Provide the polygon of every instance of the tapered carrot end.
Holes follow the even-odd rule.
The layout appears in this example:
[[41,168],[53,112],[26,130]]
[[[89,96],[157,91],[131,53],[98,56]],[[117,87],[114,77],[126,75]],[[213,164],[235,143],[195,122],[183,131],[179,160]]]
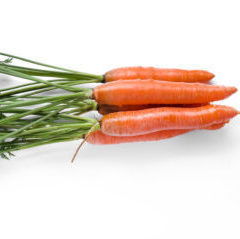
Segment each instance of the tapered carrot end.
[[[192,70],[188,71],[184,70],[185,73],[187,73],[187,77],[184,78],[186,79],[182,80],[189,83],[191,82],[202,83],[206,83],[210,81],[211,79],[215,77],[216,76],[212,73],[204,70]],[[175,80],[172,81],[179,81],[175,79]]]
[[238,89],[235,87],[226,87],[225,90],[224,97],[222,99],[228,98],[229,97],[233,94],[237,92]]
[[206,78],[208,81],[214,78],[216,76],[214,74],[210,72],[206,72]]
[[237,92],[239,90],[235,87],[228,87],[227,90],[229,94],[230,95],[231,95]]

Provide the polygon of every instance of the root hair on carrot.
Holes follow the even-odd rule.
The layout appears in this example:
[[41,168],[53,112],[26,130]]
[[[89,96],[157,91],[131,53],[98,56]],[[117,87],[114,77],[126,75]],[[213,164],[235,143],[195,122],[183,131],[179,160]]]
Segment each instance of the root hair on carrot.
[[92,126],[92,127],[85,136],[83,140],[79,145],[76,150],[71,160],[71,162],[72,164],[75,160],[79,152],[82,147],[86,142],[91,133],[95,131],[99,125],[99,123],[96,123],[96,124]]

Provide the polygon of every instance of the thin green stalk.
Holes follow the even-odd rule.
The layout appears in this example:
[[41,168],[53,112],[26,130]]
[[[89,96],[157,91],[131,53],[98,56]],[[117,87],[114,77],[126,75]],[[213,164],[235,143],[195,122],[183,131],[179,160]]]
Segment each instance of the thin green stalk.
[[22,118],[36,113],[53,105],[56,104],[56,100],[55,102],[51,103],[50,104],[46,106],[46,105],[42,107],[27,111],[28,112],[17,114],[15,114],[0,120],[0,125],[3,125],[8,123]]
[[33,100],[22,100],[18,102],[11,103],[5,106],[0,107],[0,112],[11,108],[19,107],[36,105],[46,103],[60,100],[81,99],[90,99],[92,96],[92,91],[88,89],[86,92],[83,92],[71,94],[59,96],[46,96],[41,99]]
[[49,86],[53,86],[57,88],[63,89],[67,91],[74,92],[78,92],[79,90],[78,88],[68,87],[63,86],[56,83],[51,82],[43,80],[39,78],[32,76],[16,71],[9,69],[6,66],[0,65],[0,73],[1,73],[17,77],[29,80],[36,82],[45,84]]
[[1,53],[0,51],[0,55],[12,58],[12,59],[16,59],[26,62],[31,63],[37,65],[46,67],[59,70],[63,71],[68,72],[84,75],[91,77],[100,79],[101,77],[103,80],[103,76],[96,75],[85,73],[80,72],[78,71],[72,70],[65,68],[51,65],[39,62],[25,58],[17,56],[11,55],[12,54]]
[[0,52],[0,55],[16,59],[26,62],[42,66],[46,67],[60,70],[70,72],[74,72],[79,73],[79,72],[65,68],[55,66],[43,63],[36,61],[21,57],[5,53]]
[[[9,144],[9,147],[11,148],[6,147],[6,149],[3,148],[2,151],[0,148],[0,155],[5,158],[7,159],[9,158],[5,155],[3,155],[7,153],[11,156],[13,156],[12,152],[21,150],[26,149],[27,149],[44,145],[49,144],[64,142],[76,140],[76,138],[63,138],[59,137],[58,139],[44,139],[40,140],[38,139],[32,142],[26,142],[26,143],[22,145],[18,143],[14,145],[14,144],[10,146]],[[79,134],[77,138],[77,139],[81,139],[85,135],[86,131],[85,133]],[[10,152],[9,150],[10,148]]]
[[30,68],[12,65],[8,64],[4,64],[7,68],[20,72],[26,74],[34,76],[51,77],[67,78],[67,79],[71,78],[76,79],[91,79],[96,81],[94,82],[102,82],[104,76],[91,74],[83,73],[73,73],[57,71],[49,71],[40,69]]
[[88,130],[91,126],[92,128],[92,123],[80,123],[82,124],[77,123],[74,123],[65,125],[64,124],[56,126],[42,127],[34,129],[31,129],[20,134],[18,135],[21,136],[26,136],[28,135],[33,136],[31,135],[42,133],[43,136],[48,135],[46,136],[52,135],[56,135],[56,132],[60,131],[63,132],[69,132],[69,130],[77,130],[75,129]]
[[[7,98],[13,100],[19,98],[23,98],[27,96],[31,96],[34,95],[51,91],[56,89],[56,87],[51,87],[44,85],[34,85],[36,86],[25,87],[24,89],[20,89],[12,90],[8,92],[3,92],[5,93],[0,94],[0,97],[3,97],[3,100],[1,100],[0,99],[0,103],[5,100],[4,99],[4,97],[17,94],[21,94],[22,95],[18,95],[11,98]],[[70,86],[82,84],[86,83],[86,82],[72,81],[68,82],[64,82],[60,83],[61,85]],[[78,88],[78,92],[84,91],[86,89],[80,88]],[[31,92],[25,95],[21,93],[25,93],[26,92]],[[95,83],[93,82],[87,82],[88,83]],[[38,90],[40,91],[37,91]]]
[[[97,123],[96,119],[95,122],[83,123],[80,122],[72,124],[63,124],[59,127],[51,127],[49,128],[48,126],[42,129],[32,130],[27,130],[28,134],[21,137],[20,135],[24,133],[25,132],[21,132],[15,140],[8,142],[4,142],[0,144],[0,153],[3,157],[7,158],[7,154],[11,155],[12,150],[13,151],[39,146],[45,144],[63,142],[75,140],[83,137],[93,126],[97,124]],[[36,135],[37,131],[43,132],[41,133],[43,134]],[[85,118],[85,122],[87,122],[90,120],[87,118]],[[29,135],[31,137],[29,138],[28,139],[27,135]],[[47,131],[44,133],[45,129]],[[62,128],[62,130],[58,129]],[[35,130],[35,134],[34,136],[34,132]],[[100,126],[99,124],[98,129]]]
[[[0,92],[2,92],[12,90],[27,87],[25,86],[39,85],[39,83],[37,82],[34,82],[30,83],[22,84],[6,88],[0,90]],[[64,79],[64,78],[62,79],[55,79],[49,80],[47,81],[53,82],[64,81],[68,81],[68,79]]]
[[[3,94],[2,91],[0,95],[2,97],[10,95],[14,95],[17,94],[31,91],[41,89],[48,88],[49,86],[45,84],[34,84],[36,85],[26,86],[25,88],[21,87],[23,88],[17,88],[9,90],[6,93],[6,90]],[[65,83],[61,83],[61,85],[64,85],[69,83],[67,82],[63,82]],[[57,88],[52,86],[49,88],[53,89]]]
[[[97,110],[97,103],[94,101],[90,101],[88,102],[86,101],[75,103],[71,101],[66,102],[68,103],[64,103],[64,110],[65,114],[77,113],[78,115],[89,111]],[[53,106],[34,113],[36,115],[41,115],[39,116],[46,115],[49,111],[56,110],[57,110],[62,107],[62,104],[58,104],[60,105]],[[5,112],[3,113],[26,113],[30,111],[28,109],[20,108],[11,108],[3,111]]]
[[58,113],[65,108],[63,107],[58,110],[51,112],[37,120],[30,123],[19,129],[15,131],[5,135],[5,136],[0,137],[0,142],[6,140],[4,139],[10,138],[14,136],[19,134],[25,130],[30,128],[35,125],[36,125],[45,120]]
[[[72,115],[68,115],[64,113],[62,113],[61,116],[63,118],[75,120],[77,120],[82,121],[80,120],[85,121],[86,119],[86,117],[76,116]],[[96,119],[90,118],[88,118],[88,121],[94,123],[96,123]]]

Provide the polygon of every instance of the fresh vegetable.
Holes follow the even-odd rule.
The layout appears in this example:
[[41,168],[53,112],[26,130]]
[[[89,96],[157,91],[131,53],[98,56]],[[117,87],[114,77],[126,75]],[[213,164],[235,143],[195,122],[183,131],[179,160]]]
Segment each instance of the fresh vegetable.
[[[174,69],[164,69],[136,67],[120,68],[107,72],[104,76],[84,73],[50,65],[7,54],[0,53],[8,58],[0,62],[0,73],[22,78],[33,82],[0,90],[0,153],[2,157],[8,158],[14,151],[52,143],[62,142],[84,138],[88,142],[94,144],[112,144],[128,142],[150,141],[170,138],[194,130],[215,130],[221,128],[240,112],[231,107],[220,105],[209,105],[210,102],[221,100],[226,98],[238,90],[234,87],[219,86],[204,84],[215,76],[211,73],[204,71],[190,71]],[[100,121],[86,117],[81,117],[80,115],[91,110],[97,110],[104,115]],[[38,68],[25,67],[11,64],[12,60],[19,60],[37,65]],[[78,86],[86,83],[105,83],[92,89]],[[40,66],[52,69],[39,69]]]
[[[137,142],[156,141],[170,138],[187,133],[188,132],[192,130],[178,129],[174,129],[176,130],[164,130],[146,134],[141,135],[129,136],[113,136],[104,134],[101,130],[97,130],[91,133],[87,139],[86,139],[88,143],[93,144],[99,145],[114,144],[126,143]],[[219,124],[215,124],[207,127],[206,130],[216,130],[221,128],[225,126],[225,123],[221,123]]]
[[103,117],[101,121],[101,129],[103,133],[108,135],[115,136],[131,136],[145,134],[162,130],[183,129],[190,129],[205,128],[214,124],[220,124],[225,122],[231,119],[236,116],[239,112],[231,107],[220,105],[209,105],[195,108],[184,108],[170,107],[154,108],[136,111],[118,112],[109,114]]
[[91,135],[87,138],[87,142],[91,144],[105,145],[108,144],[115,144],[126,143],[137,142],[154,141],[161,140],[174,137],[180,135],[181,135],[186,133],[190,131],[188,130],[178,129],[180,130],[165,130],[147,134],[134,136],[112,136],[104,134],[101,130],[98,130],[90,134]]
[[[224,99],[237,91],[235,87],[216,86],[196,83],[182,83],[166,82],[150,80],[126,80],[124,81],[119,81],[107,83],[99,86],[93,89],[74,87],[70,85],[77,84],[82,84],[75,82],[70,83],[56,82],[54,86],[41,83],[30,85],[19,86],[5,89],[0,92],[0,102],[2,98],[5,102],[6,99],[11,101],[18,98],[31,97],[34,95],[54,90],[58,88],[58,85],[66,91],[71,91],[71,95],[75,94],[79,99],[84,100],[93,98],[101,108],[101,105],[115,105],[121,107],[125,105],[128,107],[131,105],[140,105],[135,109],[140,109],[148,107],[155,107],[160,104],[169,105],[178,105],[189,104],[191,107],[197,104],[207,104],[210,102]],[[52,82],[46,81],[46,83],[54,83]]]
[[119,80],[143,79],[149,79],[165,81],[180,82],[200,82],[204,83],[210,81],[214,76],[215,75],[211,73],[206,71],[200,70],[190,70],[172,69],[168,69],[149,67],[126,67],[122,68],[118,68],[110,71],[105,74],[105,78],[106,82],[109,82]]
[[[89,89],[88,94],[83,95],[83,98],[87,99],[92,97],[97,101],[99,105],[105,104],[112,105],[135,105],[158,104],[201,104],[224,99],[238,90],[234,87],[215,86],[197,83],[171,82],[158,81],[150,79],[146,80],[142,80],[129,80],[115,81],[104,84],[93,89],[92,96]],[[83,73],[45,64],[19,57],[13,56],[8,54],[0,53],[0,55],[11,57],[0,63],[0,73],[6,74],[30,80],[34,82],[26,87],[18,86],[14,88],[3,90],[0,94],[1,98],[25,92],[30,92],[37,89],[41,92],[51,91],[55,89],[62,89],[69,92],[76,93],[85,91],[87,90],[77,87],[72,87],[76,85],[86,83],[102,82],[103,78],[95,75]],[[12,59],[15,59],[42,66],[55,69],[53,70],[44,70],[22,67],[13,65],[10,63]],[[50,77],[50,80],[44,80],[35,76]],[[52,77],[59,77],[56,79],[52,79]]]
[[[91,81],[100,82],[108,82],[120,80],[139,79],[149,79],[166,81],[181,82],[200,82],[204,83],[210,81],[215,75],[207,71],[199,70],[192,70],[172,69],[168,69],[149,67],[127,67],[114,69],[109,71],[103,75],[90,74],[68,69],[47,64],[16,56],[9,54],[4,53],[0,53],[1,56],[9,57],[4,61],[2,61],[2,65],[8,70],[12,70],[24,74],[31,76],[54,77],[69,79],[69,80],[76,79],[83,79]],[[55,70],[44,70],[36,68],[23,67],[10,64],[13,58],[15,59],[33,64],[38,66],[50,68]]]
[[112,105],[135,105],[158,104],[198,104],[207,103],[215,101],[222,100],[226,98],[238,90],[234,87],[230,87],[211,85],[196,83],[173,82],[169,82],[150,80],[124,80],[118,81],[111,82],[101,85],[97,87],[93,90],[93,96],[96,101],[101,105],[105,104]]

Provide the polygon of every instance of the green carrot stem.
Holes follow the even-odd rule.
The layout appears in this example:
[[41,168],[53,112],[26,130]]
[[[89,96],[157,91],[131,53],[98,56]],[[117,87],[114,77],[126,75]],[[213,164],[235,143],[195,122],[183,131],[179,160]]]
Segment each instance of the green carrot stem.
[[[78,124],[76,128],[72,130],[69,127],[62,131],[55,131],[55,135],[51,136],[44,134],[40,138],[27,140],[24,139],[19,141],[5,142],[1,144],[0,145],[0,152],[3,156],[7,157],[3,154],[6,153],[11,154],[12,151],[34,147],[46,144],[54,143],[63,142],[75,140],[83,137],[93,126],[93,124],[88,125],[87,129],[83,129],[83,124]],[[96,125],[96,121],[94,124]]]
[[21,57],[5,53],[0,52],[0,55],[8,57],[13,58],[26,62],[42,66],[46,67],[60,70],[70,72],[74,72],[79,73],[79,72],[65,68],[55,66],[43,63],[36,61]]
[[[76,138],[75,139],[67,138],[59,138],[57,139],[50,139],[38,140],[38,139],[31,143],[25,143],[25,145],[17,144],[11,146],[11,150],[9,153],[9,148],[8,148],[1,150],[0,148],[0,154],[7,153],[13,155],[11,152],[12,152],[25,149],[41,146],[43,145],[57,143],[71,141],[76,140]],[[86,134],[84,133],[80,134],[79,132],[79,137],[78,135],[77,139],[80,139],[84,137],[82,136]]]
[[12,54],[1,53],[0,51],[0,55],[8,57],[15,59],[16,59],[26,62],[41,66],[47,67],[50,68],[64,71],[74,73],[88,76],[94,78],[103,79],[103,76],[96,75],[85,73],[80,72],[78,71],[72,70],[65,68],[51,65],[39,62],[25,58],[17,56],[11,55]]
[[88,130],[91,126],[92,128],[92,123],[73,123],[75,124],[62,125],[56,126],[42,127],[34,129],[31,129],[21,133],[19,136],[25,136],[29,135],[31,137],[37,134],[41,134],[43,136],[55,135],[56,137],[56,132],[60,132],[64,133],[65,132],[69,132],[69,130],[77,130],[75,129],[82,130]]
[[48,96],[41,98],[43,99],[31,100],[22,100],[18,102],[11,103],[5,106],[0,107],[0,112],[11,108],[27,106],[36,105],[51,102],[60,100],[81,99],[90,99],[92,96],[92,92],[90,89],[86,89],[86,91],[84,92],[77,93],[65,95],[59,96]]
[[[48,88],[53,89],[57,88],[52,86],[50,88],[49,86],[45,84],[36,84],[38,85],[34,85],[28,86],[24,88],[22,87],[23,88],[12,89],[4,92],[0,94],[1,97],[4,97],[5,96],[17,94],[31,91],[41,89]],[[69,82],[64,82],[62,83],[60,84],[62,85],[69,84]]]
[[14,121],[18,119],[20,119],[27,116],[31,115],[44,109],[48,108],[48,107],[53,105],[56,104],[56,100],[55,102],[51,103],[50,104],[46,106],[46,105],[39,108],[38,108],[31,110],[28,111],[24,113],[16,114],[10,116],[6,118],[0,120],[0,125],[4,125],[6,122],[6,124],[10,122]]
[[[69,101],[64,103],[65,111],[67,113],[76,112],[79,114],[84,113],[82,112],[97,110],[97,106],[98,106],[96,102],[92,100],[78,102],[78,100],[72,100],[74,101]],[[28,110],[30,109],[18,108],[12,108],[4,110],[4,113],[22,113],[30,111]],[[57,110],[60,106],[61,108],[61,104],[58,104],[60,105],[49,107],[48,109],[44,109],[34,114],[41,115],[45,115],[46,113],[47,112],[51,110]]]
[[[34,86],[26,87],[23,89],[17,89],[2,93],[0,96],[3,97],[3,100],[1,100],[0,99],[0,103],[5,100],[4,99],[4,97],[17,94],[26,92],[30,92],[31,93],[18,95],[8,99],[12,100],[25,97],[34,95],[50,91],[57,89],[54,87],[50,87],[46,85],[36,85]],[[69,82],[62,82],[57,84],[59,84],[67,86],[71,86],[76,85],[87,83],[93,83],[95,82],[77,81],[71,81]],[[79,93],[80,92],[85,90],[81,88],[78,88]],[[38,90],[40,91],[37,91]]]
[[[33,126],[34,126],[34,124],[27,128],[25,126],[21,128],[19,130],[15,135],[17,135],[17,137],[24,137],[24,139],[31,138],[39,137],[44,138],[42,137],[57,136],[58,131],[59,132],[64,133],[75,130],[86,130],[90,129],[91,126],[92,128],[92,123],[91,123],[85,122],[87,123],[78,123],[63,125],[65,124],[51,126],[45,125],[34,128],[28,129]],[[42,118],[46,118],[47,117],[43,117],[38,120],[38,121],[33,121],[36,122],[35,126],[40,122],[39,120],[45,120]],[[17,132],[15,131],[9,131],[11,134]],[[9,136],[11,137],[5,137],[8,138],[12,138],[12,135]],[[25,129],[22,131],[20,131],[23,128]],[[29,124],[25,125],[27,126],[31,125]],[[67,135],[70,137],[73,135]],[[3,135],[4,135],[4,133],[0,134]]]
[[15,131],[5,135],[5,136],[0,137],[0,142],[8,138],[10,138],[18,134],[19,134],[25,130],[32,127],[32,126],[36,125],[45,120],[58,113],[65,108],[63,107],[59,109],[49,113],[41,118],[28,124],[21,128]]
[[[83,135],[87,134],[92,127],[97,124],[98,130],[100,127],[97,120],[92,119],[84,117],[74,117],[68,117],[68,120],[72,121],[72,118],[75,120],[78,119],[78,121],[74,123],[68,122],[70,123],[64,123],[57,125],[50,126],[46,124],[42,127],[36,127],[36,129],[27,128],[23,131],[18,131],[18,133],[14,135],[15,139],[11,141],[7,142],[0,142],[0,156],[7,158],[12,155],[13,151],[35,147],[45,144],[63,142],[75,140],[83,137]],[[1,137],[5,134],[0,133]],[[61,113],[58,115],[62,115]]]
[[55,83],[48,81],[43,80],[39,78],[32,76],[16,71],[9,69],[5,66],[4,65],[0,65],[0,73],[1,73],[13,76],[18,77],[29,80],[36,82],[45,84],[49,86],[54,86],[54,87],[63,89],[67,91],[74,92],[78,92],[79,90],[78,88],[68,87]]
[[[35,85],[39,85],[39,83],[37,82],[34,82],[30,83],[22,84],[6,88],[0,90],[0,92],[2,92],[16,89],[23,88],[29,86]],[[64,81],[62,82],[66,81],[69,81],[69,79],[64,79],[64,78],[62,79],[57,79],[47,80],[50,82],[59,82]],[[41,82],[40,85],[42,84]],[[44,85],[45,87],[45,84]]]
[[95,80],[95,82],[102,82],[103,80],[103,76],[99,75],[90,74],[84,73],[73,73],[57,71],[50,71],[38,69],[24,67],[5,64],[3,65],[7,67],[7,68],[20,72],[26,74],[34,76],[52,77],[56,77],[63,78],[84,79]]

